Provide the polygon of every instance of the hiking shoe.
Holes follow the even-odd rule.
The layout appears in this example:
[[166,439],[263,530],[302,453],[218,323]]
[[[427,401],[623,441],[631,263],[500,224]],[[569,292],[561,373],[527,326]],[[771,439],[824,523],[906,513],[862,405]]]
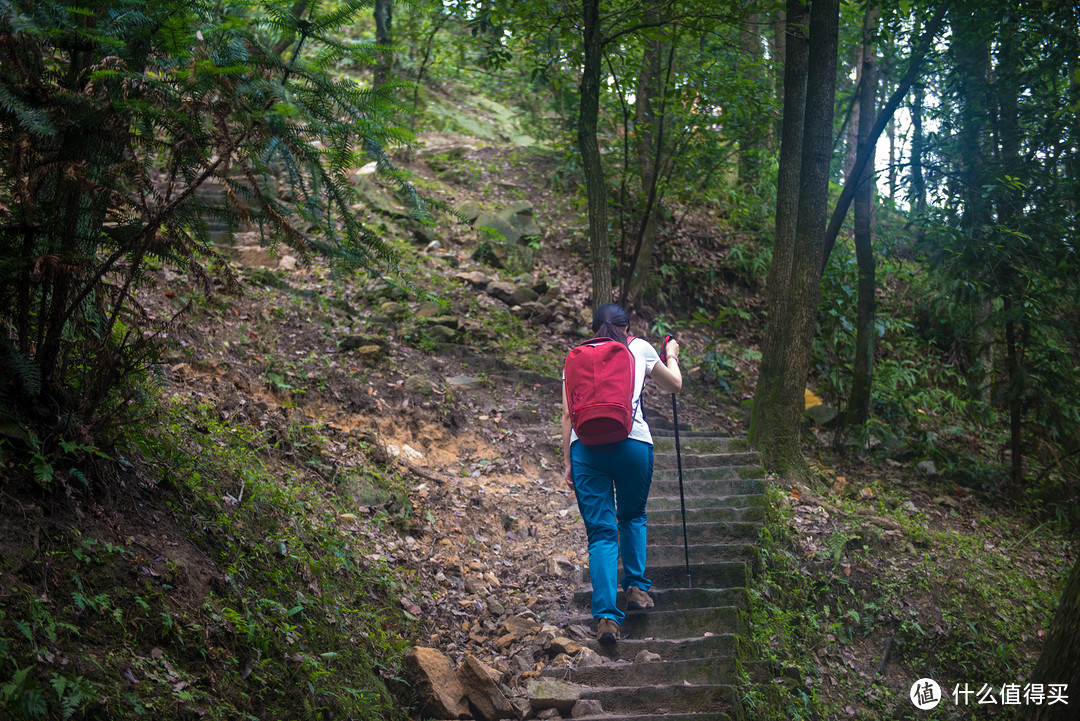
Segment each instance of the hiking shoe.
[[599,619],[597,634],[597,641],[602,644],[612,644],[619,638],[619,624],[612,619],[604,617]]
[[654,602],[648,594],[639,587],[632,586],[627,589],[626,594],[627,608],[635,610],[645,609],[654,607]]

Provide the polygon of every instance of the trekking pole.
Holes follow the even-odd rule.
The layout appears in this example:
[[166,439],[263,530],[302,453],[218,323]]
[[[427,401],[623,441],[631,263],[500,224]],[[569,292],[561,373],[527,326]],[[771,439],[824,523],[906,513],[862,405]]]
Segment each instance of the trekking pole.
[[[681,459],[681,453],[677,407],[677,395],[672,392],[673,420],[679,484],[680,501],[684,543],[685,564],[688,588],[692,588],[688,543],[684,489]],[[669,341],[674,337],[670,335],[665,335],[662,346],[662,362],[666,363],[666,348]]]

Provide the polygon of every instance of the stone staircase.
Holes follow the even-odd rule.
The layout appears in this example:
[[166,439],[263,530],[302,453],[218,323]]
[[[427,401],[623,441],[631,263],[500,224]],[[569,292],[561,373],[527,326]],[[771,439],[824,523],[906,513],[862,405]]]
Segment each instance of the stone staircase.
[[[689,578],[684,547],[675,441],[670,432],[654,429],[655,453],[654,475],[648,506],[649,525],[647,574],[651,579],[655,608],[628,612],[621,630],[621,639],[613,646],[586,643],[605,660],[597,666],[545,669],[531,701],[534,708],[545,706],[544,693],[600,702],[578,706],[575,718],[635,721],[715,721],[747,718],[735,678],[747,655],[745,637],[746,584],[758,563],[757,540],[763,517],[763,472],[754,453],[748,452],[745,441],[698,432],[680,431],[689,556]],[[573,597],[580,614],[565,619],[565,625],[596,628],[589,612],[591,593],[587,576],[584,588]]]

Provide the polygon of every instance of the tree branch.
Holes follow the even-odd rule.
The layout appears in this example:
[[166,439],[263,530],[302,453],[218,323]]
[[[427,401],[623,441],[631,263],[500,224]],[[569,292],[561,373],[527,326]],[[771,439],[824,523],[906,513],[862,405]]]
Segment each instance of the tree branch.
[[826,230],[822,267],[826,266],[856,189],[860,182],[862,173],[870,159],[877,140],[899,105],[908,92],[918,73],[920,65],[940,27],[951,0],[943,0],[927,25],[924,34],[912,55],[908,69],[894,92],[876,118],[869,137],[865,145],[859,147],[855,162],[848,176]]

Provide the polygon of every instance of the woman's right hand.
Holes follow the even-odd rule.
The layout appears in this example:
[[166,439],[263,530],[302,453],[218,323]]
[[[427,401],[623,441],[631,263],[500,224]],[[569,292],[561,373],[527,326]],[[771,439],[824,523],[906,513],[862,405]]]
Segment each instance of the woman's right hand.
[[678,359],[679,349],[679,343],[672,337],[665,346],[665,359]]
[[572,471],[572,467],[566,466],[564,473],[564,477],[567,484],[571,489],[574,489],[574,485]]

